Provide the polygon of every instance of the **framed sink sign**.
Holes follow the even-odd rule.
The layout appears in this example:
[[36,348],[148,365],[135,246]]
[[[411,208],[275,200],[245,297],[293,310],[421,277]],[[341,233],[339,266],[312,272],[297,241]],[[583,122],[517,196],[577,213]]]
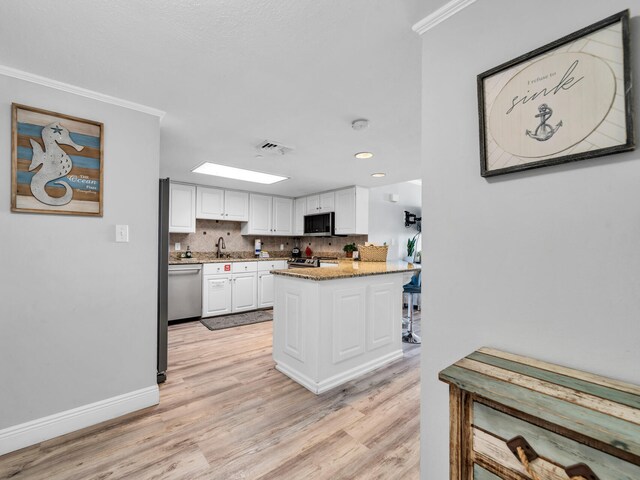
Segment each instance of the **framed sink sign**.
[[17,104],[12,104],[12,212],[21,212],[95,216],[103,216],[103,123]]
[[635,149],[630,62],[629,14],[626,10],[478,75],[477,81],[479,106],[481,175],[486,177],[591,158]]

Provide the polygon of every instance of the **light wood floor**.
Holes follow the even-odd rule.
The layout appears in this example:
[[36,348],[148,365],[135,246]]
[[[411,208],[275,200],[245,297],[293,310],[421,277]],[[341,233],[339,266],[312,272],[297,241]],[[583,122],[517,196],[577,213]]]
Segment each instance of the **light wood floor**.
[[210,332],[197,321],[170,326],[169,335],[169,369],[167,382],[161,386],[161,400],[158,406],[64,436],[0,457],[0,478],[63,480],[108,479],[205,479],[209,480],[300,479],[417,479],[419,475],[419,346],[405,344],[405,358],[330,392],[316,396],[275,370],[271,355],[271,322]]

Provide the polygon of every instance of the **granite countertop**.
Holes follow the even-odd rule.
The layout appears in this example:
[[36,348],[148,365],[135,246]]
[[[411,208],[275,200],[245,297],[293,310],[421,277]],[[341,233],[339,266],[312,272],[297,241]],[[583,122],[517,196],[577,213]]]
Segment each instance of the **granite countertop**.
[[289,257],[270,257],[266,258],[260,257],[242,257],[220,258],[216,258],[216,254],[204,253],[194,253],[193,258],[178,258],[173,252],[169,257],[169,265],[183,265],[192,264],[215,263],[229,263],[238,262],[261,261],[277,261],[288,260]]
[[400,261],[394,262],[357,262],[341,259],[338,263],[338,267],[302,268],[298,268],[286,270],[277,270],[272,272],[273,274],[317,281],[366,276],[399,273],[420,270],[420,265]]

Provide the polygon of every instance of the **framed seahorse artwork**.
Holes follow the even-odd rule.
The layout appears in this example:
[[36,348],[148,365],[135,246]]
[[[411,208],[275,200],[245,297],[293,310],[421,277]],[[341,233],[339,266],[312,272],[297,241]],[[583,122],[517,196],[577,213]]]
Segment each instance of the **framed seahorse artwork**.
[[103,132],[104,128],[102,123],[18,104],[12,104],[12,212],[20,212],[96,216],[103,216]]
[[597,157],[632,150],[635,146],[630,56],[629,11],[625,10],[553,42],[480,74],[477,78],[480,137],[481,176],[486,177]]

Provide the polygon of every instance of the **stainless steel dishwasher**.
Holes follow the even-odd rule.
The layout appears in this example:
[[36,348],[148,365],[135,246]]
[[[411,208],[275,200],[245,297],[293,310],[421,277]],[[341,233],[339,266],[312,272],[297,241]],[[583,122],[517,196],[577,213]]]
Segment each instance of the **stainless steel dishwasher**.
[[195,317],[200,317],[202,312],[202,264],[192,264],[190,265],[169,265],[168,270],[168,321],[176,320]]

